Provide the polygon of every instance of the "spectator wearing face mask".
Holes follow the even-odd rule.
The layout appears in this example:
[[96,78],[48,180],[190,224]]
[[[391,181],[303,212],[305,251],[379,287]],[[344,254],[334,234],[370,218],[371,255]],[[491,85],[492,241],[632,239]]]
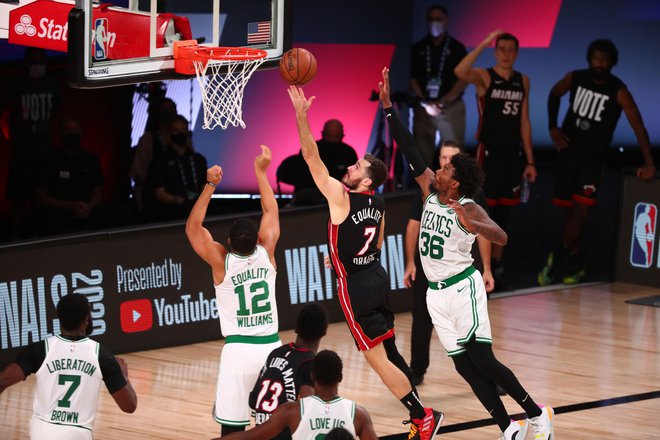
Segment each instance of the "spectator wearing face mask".
[[[351,146],[343,142],[344,135],[344,128],[342,122],[336,119],[331,119],[325,122],[322,132],[322,138],[316,141],[321,159],[327,168],[331,177],[341,181],[347,171],[348,167],[356,163],[358,159],[355,149]],[[319,204],[326,201],[316,186],[300,151],[298,154],[285,159],[278,168],[277,173],[278,181],[294,185],[294,196],[293,205],[300,206]]]
[[143,192],[145,187],[149,166],[154,158],[165,151],[170,140],[169,124],[177,115],[177,108],[175,102],[167,98],[163,98],[149,105],[149,118],[143,135],[139,140],[134,152],[130,170],[130,176],[133,180],[134,186],[133,191],[138,211],[142,211],[144,206],[143,201]]
[[81,148],[82,130],[79,122],[76,118],[69,116],[64,119],[60,135],[61,148],[48,153],[44,156],[36,178],[36,201],[39,213],[40,232],[45,235],[76,232],[92,228],[95,220],[95,214],[102,201],[102,188],[103,178],[99,161],[95,155]]
[[46,76],[47,66],[46,52],[42,49],[27,47],[24,56],[25,75],[13,82],[0,99],[6,100],[3,106],[9,115],[9,141],[11,149],[6,195],[11,202],[10,213],[10,238],[26,238],[32,235],[31,209],[34,198],[35,166],[44,155],[51,150],[51,120],[60,101],[60,90],[58,85]]
[[454,69],[467,54],[466,48],[461,42],[450,36],[447,30],[449,21],[447,10],[443,6],[433,5],[427,11],[427,22],[428,32],[424,38],[413,45],[411,51],[411,89],[421,102],[415,106],[414,117],[414,139],[423,159],[430,166],[435,155],[436,143],[436,132],[440,133],[441,143],[450,139],[464,145],[465,137],[465,106],[462,96],[467,83],[458,79],[454,73]]
[[149,192],[149,199],[145,198],[145,208],[150,219],[161,221],[187,218],[192,206],[206,184],[207,160],[193,149],[188,120],[180,115],[176,115],[169,123],[169,139],[167,147],[163,153],[155,157],[149,170],[147,185],[145,192]]

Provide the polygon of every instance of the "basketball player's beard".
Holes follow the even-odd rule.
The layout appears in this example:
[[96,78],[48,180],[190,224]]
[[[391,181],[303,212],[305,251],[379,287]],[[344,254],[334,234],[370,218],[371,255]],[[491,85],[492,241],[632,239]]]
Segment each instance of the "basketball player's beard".
[[609,69],[599,68],[591,68],[589,69],[594,80],[599,81],[603,81],[607,79],[610,74],[610,70]]
[[356,190],[359,185],[360,180],[358,180],[351,182],[347,172],[342,179],[342,183],[350,190]]

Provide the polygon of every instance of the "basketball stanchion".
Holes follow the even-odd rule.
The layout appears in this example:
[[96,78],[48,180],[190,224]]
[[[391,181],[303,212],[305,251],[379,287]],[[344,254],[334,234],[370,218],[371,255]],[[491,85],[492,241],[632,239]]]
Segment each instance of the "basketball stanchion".
[[251,76],[265,60],[267,52],[263,50],[240,47],[213,47],[199,46],[196,40],[174,42],[174,52],[175,72],[182,74],[196,76],[200,88],[204,114],[203,129],[212,129],[218,126],[225,130],[229,125],[246,127],[242,117],[242,106],[244,89]]

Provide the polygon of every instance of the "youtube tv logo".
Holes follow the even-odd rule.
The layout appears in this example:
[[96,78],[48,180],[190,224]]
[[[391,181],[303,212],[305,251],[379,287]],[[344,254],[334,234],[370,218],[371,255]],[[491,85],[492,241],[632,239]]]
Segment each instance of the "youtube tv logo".
[[151,304],[148,299],[140,299],[123,302],[120,306],[120,319],[122,331],[126,333],[132,333],[145,331],[151,329],[153,324],[153,316]]

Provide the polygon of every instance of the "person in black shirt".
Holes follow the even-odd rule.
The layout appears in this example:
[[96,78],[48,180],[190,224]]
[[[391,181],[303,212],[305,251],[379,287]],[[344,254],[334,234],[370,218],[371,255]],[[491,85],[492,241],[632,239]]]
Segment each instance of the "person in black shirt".
[[[343,124],[338,119],[332,119],[325,122],[322,133],[322,138],[317,143],[321,159],[328,169],[331,177],[340,180],[345,174],[348,167],[356,162],[358,158],[354,148],[343,142],[344,134]],[[285,159],[278,168],[277,173],[278,181],[294,185],[294,193],[293,206],[304,206],[324,203],[325,199],[317,188],[300,152]]]
[[[29,374],[36,374],[34,411],[30,424],[31,440],[44,440],[52,438],[83,439],[92,439],[92,430],[97,410],[98,391],[101,379],[121,410],[131,414],[137,409],[137,396],[128,378],[128,368],[123,359],[114,357],[111,352],[88,337],[92,330],[91,310],[86,296],[79,294],[67,294],[59,300],[56,310],[62,334],[28,345],[0,374],[0,395],[6,388],[26,379]],[[63,419],[62,414],[72,416]]]
[[436,146],[436,132],[440,132],[441,141],[454,139],[463,145],[465,136],[465,106],[462,96],[467,84],[456,77],[453,69],[467,53],[464,45],[447,33],[448,13],[444,7],[435,5],[427,9],[427,23],[429,32],[424,38],[413,45],[411,51],[411,87],[413,92],[421,101],[414,109],[414,137],[424,160],[431,164]]
[[81,148],[82,130],[78,120],[73,117],[66,117],[62,125],[61,136],[62,148],[45,155],[42,159],[40,171],[36,180],[36,201],[39,206],[41,226],[41,232],[45,234],[64,233],[79,231],[90,228],[93,224],[95,214],[102,201],[102,189],[103,177],[99,161],[96,155]]
[[443,417],[442,413],[423,407],[410,380],[410,369],[396,347],[394,336],[394,317],[388,302],[389,277],[380,262],[379,257],[384,235],[384,199],[375,193],[375,189],[384,183],[387,177],[387,167],[382,161],[368,154],[350,167],[340,181],[332,177],[320,157],[317,145],[312,135],[307,114],[315,97],[306,98],[302,89],[291,85],[288,92],[295,110],[298,132],[304,158],[318,188],[328,201],[330,216],[328,226],[329,244],[331,261],[338,279],[338,296],[348,326],[359,350],[389,389],[409,411],[411,419],[411,436],[419,435],[422,440],[430,440],[438,430]]
[[[322,338],[327,333],[328,319],[325,309],[319,303],[309,303],[302,307],[298,315],[295,331],[297,335],[295,342],[284,345],[272,351],[268,357],[262,369],[249,398],[250,407],[255,411],[255,424],[261,424],[268,420],[274,411],[284,403],[315,394],[311,376],[312,362],[317,351]],[[286,429],[272,440],[291,440],[291,430]]]
[[[477,93],[480,121],[477,137],[480,143],[477,150],[477,160],[481,164],[486,176],[484,187],[488,204],[491,209],[493,218],[500,227],[506,231],[510,207],[520,204],[521,181],[535,182],[537,176],[531,140],[531,126],[529,118],[529,77],[514,70],[514,64],[518,54],[519,43],[516,36],[497,30],[492,32],[472,51],[459,64],[455,69],[456,76],[467,82],[475,84]],[[488,69],[474,68],[473,66],[481,52],[495,41],[496,66]],[[493,270],[497,285],[505,286],[502,263],[503,247],[493,244]]]
[[[610,72],[618,60],[618,52],[611,40],[600,40],[592,41],[587,52],[588,69],[571,71],[553,86],[548,99],[548,111],[550,135],[558,152],[553,204],[564,208],[565,213],[561,240],[547,258],[546,264],[538,275],[538,284],[543,285],[551,284],[558,276],[559,269],[568,260],[563,279],[564,284],[575,284],[583,280],[586,274],[582,257],[582,237],[589,210],[596,202],[598,188],[602,174],[606,155],[622,109],[635,133],[645,163],[637,170],[637,176],[644,181],[652,180],[656,169],[651,153],[650,140],[637,106],[631,94],[623,82]],[[557,123],[561,97],[570,92],[569,106],[561,128]]]
[[149,192],[149,197],[144,198],[145,208],[150,209],[153,218],[157,220],[170,220],[186,218],[197,198],[206,184],[207,160],[201,155],[193,151],[188,121],[185,117],[178,115],[170,121],[170,140],[165,151],[155,157],[149,171],[147,187]]

